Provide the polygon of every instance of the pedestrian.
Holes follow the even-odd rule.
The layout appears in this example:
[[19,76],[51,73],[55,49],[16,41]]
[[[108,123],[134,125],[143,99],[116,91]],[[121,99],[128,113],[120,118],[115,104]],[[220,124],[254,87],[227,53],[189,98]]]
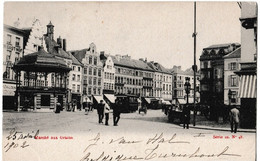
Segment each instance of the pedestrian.
[[60,113],[61,109],[61,104],[58,102],[57,101],[55,113]]
[[109,124],[108,125],[109,115],[110,107],[108,103],[105,103],[104,107],[105,115],[105,125],[108,126]]
[[233,106],[231,110],[230,111],[230,116],[231,130],[231,134],[232,132],[236,133],[237,131],[237,129],[239,121],[240,113],[238,109],[237,110],[236,106]]
[[83,102],[83,107],[85,110],[86,114],[88,114],[89,110],[89,108],[86,101]]
[[122,108],[121,105],[122,107],[122,102],[121,102],[117,100],[116,99],[115,104],[113,108],[113,120],[114,126],[118,126],[118,122],[120,118],[120,108]]
[[90,111],[93,111],[93,105],[90,101],[88,104]]
[[102,123],[103,123],[104,111],[104,107],[105,103],[104,105],[103,100],[100,100],[100,102],[97,106],[98,117],[99,119],[99,124]]
[[183,126],[184,130],[186,126],[187,129],[189,129],[190,117],[190,110],[188,105],[184,105],[183,110]]

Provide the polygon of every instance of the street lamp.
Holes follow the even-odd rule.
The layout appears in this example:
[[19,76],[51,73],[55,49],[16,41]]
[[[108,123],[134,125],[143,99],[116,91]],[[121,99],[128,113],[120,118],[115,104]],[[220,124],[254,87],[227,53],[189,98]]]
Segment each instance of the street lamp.
[[186,77],[186,81],[184,85],[185,91],[187,95],[187,103],[188,105],[188,100],[190,91],[191,89],[190,78],[188,77]]

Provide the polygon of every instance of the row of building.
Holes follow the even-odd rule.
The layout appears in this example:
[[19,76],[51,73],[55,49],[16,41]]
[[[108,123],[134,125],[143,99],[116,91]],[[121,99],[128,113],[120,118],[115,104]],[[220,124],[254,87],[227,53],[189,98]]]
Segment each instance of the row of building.
[[[174,66],[170,69],[166,69],[160,64],[156,62],[143,59],[136,60],[127,55],[112,55],[108,54],[103,51],[98,51],[96,46],[93,42],[87,48],[73,51],[67,51],[66,46],[66,39],[57,38],[57,41],[54,40],[54,25],[50,22],[47,26],[47,34],[44,29],[39,20],[35,20],[30,28],[20,28],[17,21],[14,26],[4,25],[3,80],[3,108],[8,109],[16,107],[23,107],[25,100],[29,100],[30,104],[34,109],[53,108],[56,100],[65,106],[74,101],[77,103],[77,107],[80,108],[83,101],[98,101],[104,96],[113,100],[115,94],[130,94],[139,97],[153,98],[164,101],[170,101],[176,98],[181,100],[185,98],[186,94],[184,85],[187,77],[191,80],[191,87],[193,87],[194,80],[192,68],[185,71],[183,71],[180,66]],[[203,49],[200,58],[200,69],[196,76],[196,90],[192,89],[189,96],[191,100],[189,102],[193,102],[194,94],[196,95],[196,102],[210,106],[211,110],[211,117],[214,119],[221,115],[221,108],[227,105],[234,105],[241,106],[242,117],[255,119],[249,119],[244,123],[255,127],[256,95],[256,43],[257,39],[256,10],[256,3],[241,3],[241,45],[237,43],[222,44],[212,45]]]
[[213,45],[203,49],[200,59],[200,88],[201,104],[208,104],[211,108],[211,118],[216,119],[222,115],[225,105],[235,105],[240,108],[241,116],[241,127],[246,127],[255,128],[256,122],[256,95],[257,87],[256,83],[257,79],[257,40],[257,7],[255,2],[242,2],[238,3],[241,9],[241,45],[236,43],[230,44],[225,44]]
[[[140,97],[153,98],[164,101],[170,101],[174,98],[184,99],[186,96],[184,88],[185,78],[188,77],[193,80],[193,70],[182,71],[180,67],[175,66],[171,69],[166,69],[160,64],[156,62],[143,59],[136,60],[127,55],[112,55],[108,54],[103,51],[99,52],[93,42],[87,48],[79,50],[67,51],[66,46],[66,39],[58,38],[54,41],[54,25],[50,22],[47,26],[47,32],[45,33],[40,21],[36,19],[29,28],[20,28],[17,21],[14,26],[4,25],[4,54],[3,68],[4,72],[3,77],[3,105],[4,109],[12,109],[17,106],[23,107],[27,99],[30,103],[30,106],[35,109],[50,108],[54,108],[55,98],[64,106],[73,101],[77,103],[77,107],[81,108],[82,102],[86,101],[93,102],[94,100],[98,101],[105,95],[113,99],[115,94],[128,94]],[[53,69],[57,64],[60,66],[66,65],[61,70]],[[53,63],[48,54],[52,55],[56,63]],[[198,72],[196,80],[199,80],[200,76]],[[199,88],[199,81],[197,81],[197,85]],[[193,97],[193,90],[190,97]],[[197,95],[199,100],[199,93]]]

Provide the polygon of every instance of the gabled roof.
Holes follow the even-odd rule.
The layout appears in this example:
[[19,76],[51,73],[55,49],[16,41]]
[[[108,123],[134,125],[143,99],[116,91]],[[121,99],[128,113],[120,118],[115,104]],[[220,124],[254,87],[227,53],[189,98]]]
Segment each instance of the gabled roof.
[[171,73],[170,69],[168,69],[164,68],[161,64],[153,62],[147,62],[148,66],[150,67],[155,71],[163,73],[171,74]]
[[70,53],[72,52],[68,52],[68,53],[70,56],[72,60],[72,64],[74,65],[78,65],[83,66],[83,64],[76,58]]
[[4,24],[4,29],[6,29],[21,35],[24,35],[25,33],[22,29],[18,28],[8,25]]
[[139,60],[131,59],[124,59],[126,58],[117,59],[115,56],[111,56],[113,60],[115,66],[116,65],[126,67],[128,67],[138,69],[144,70],[153,71],[153,69],[147,65],[148,64],[144,62]]
[[238,48],[230,53],[224,56],[225,59],[234,58],[241,58],[241,47]]
[[82,63],[82,59],[85,58],[86,52],[90,50],[89,48],[87,49],[77,50],[69,51],[78,61]]

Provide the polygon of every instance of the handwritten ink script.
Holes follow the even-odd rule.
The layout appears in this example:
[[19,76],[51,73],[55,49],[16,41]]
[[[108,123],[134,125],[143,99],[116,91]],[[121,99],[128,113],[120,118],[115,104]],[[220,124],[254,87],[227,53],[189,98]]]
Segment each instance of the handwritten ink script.
[[[174,158],[209,158],[232,157],[241,157],[241,155],[233,153],[229,150],[232,149],[228,146],[223,146],[223,148],[217,149],[213,152],[208,153],[203,151],[200,146],[196,146],[194,149],[190,148],[191,141],[181,139],[175,134],[169,137],[165,137],[163,133],[159,134],[155,134],[154,136],[146,138],[142,140],[129,139],[123,136],[118,138],[106,139],[102,138],[101,134],[99,133],[92,138],[94,139],[90,139],[88,145],[83,151],[83,156],[79,161],[114,161],[137,160],[170,160]],[[138,153],[135,153],[135,150],[130,150],[126,151],[121,149],[132,149],[138,148]],[[170,152],[166,151],[165,146],[168,149],[175,149]],[[202,134],[198,134],[199,137],[203,136]],[[180,150],[182,149],[186,149],[186,151]],[[106,148],[101,148],[103,146]]]
[[18,131],[14,128],[12,129],[11,129],[7,137],[5,138],[9,141],[4,145],[4,151],[7,152],[11,150],[11,149],[18,148],[25,148],[29,146],[28,140],[33,139],[35,139],[39,134],[39,130],[33,131],[26,133],[19,131]]

